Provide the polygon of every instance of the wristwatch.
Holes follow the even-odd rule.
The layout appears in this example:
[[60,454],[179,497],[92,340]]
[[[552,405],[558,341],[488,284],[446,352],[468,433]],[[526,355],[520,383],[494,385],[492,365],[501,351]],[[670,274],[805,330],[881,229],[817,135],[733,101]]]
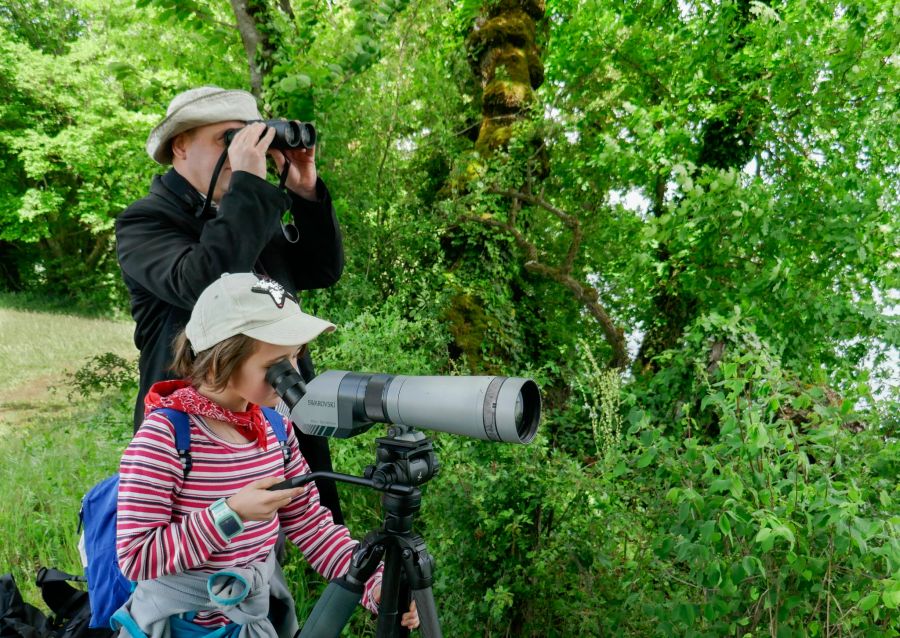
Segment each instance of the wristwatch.
[[222,498],[212,504],[210,509],[213,517],[215,526],[223,536],[230,540],[239,534],[244,530],[244,525],[241,519],[228,505],[225,498]]

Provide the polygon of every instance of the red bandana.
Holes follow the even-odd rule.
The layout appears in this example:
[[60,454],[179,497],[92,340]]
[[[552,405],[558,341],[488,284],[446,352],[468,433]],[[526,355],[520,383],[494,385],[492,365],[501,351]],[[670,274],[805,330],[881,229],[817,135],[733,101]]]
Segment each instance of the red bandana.
[[248,402],[247,412],[233,412],[219,405],[202,395],[186,380],[160,381],[152,385],[145,398],[145,416],[156,409],[165,407],[175,409],[186,413],[214,419],[234,425],[244,435],[251,439],[255,438],[261,449],[267,450],[267,422],[259,406]]

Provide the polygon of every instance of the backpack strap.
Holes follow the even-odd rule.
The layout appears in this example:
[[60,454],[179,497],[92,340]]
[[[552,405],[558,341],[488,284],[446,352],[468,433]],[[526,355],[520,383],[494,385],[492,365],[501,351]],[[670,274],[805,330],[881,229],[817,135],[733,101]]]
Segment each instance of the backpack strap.
[[262,411],[274,433],[280,445],[284,460],[285,470],[291,460],[291,451],[287,439],[287,432],[284,420],[281,414],[272,408],[266,407],[262,407]]
[[86,582],[86,578],[70,574],[54,568],[40,567],[36,579],[36,585],[40,588],[43,600],[54,615],[58,620],[72,618],[86,601],[87,596],[85,592],[70,585],[69,582]]
[[173,424],[175,431],[175,445],[183,466],[183,478],[186,478],[192,467],[192,460],[190,452],[191,443],[189,419],[187,413],[171,408],[158,408],[152,413],[161,413]]
[[[171,422],[175,429],[175,445],[183,465],[183,477],[186,478],[192,467],[192,458],[190,452],[191,443],[190,438],[190,425],[188,415],[184,412],[171,408],[159,408],[153,413],[161,413]],[[264,406],[262,410],[280,445],[286,468],[291,459],[291,451],[287,439],[287,433],[283,417],[275,410]]]

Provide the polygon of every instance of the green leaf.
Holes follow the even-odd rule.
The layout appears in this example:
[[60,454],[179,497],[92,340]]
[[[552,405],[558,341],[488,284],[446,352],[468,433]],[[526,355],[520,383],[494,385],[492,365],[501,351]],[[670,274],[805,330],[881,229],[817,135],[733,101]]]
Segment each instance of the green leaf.
[[714,481],[710,484],[710,491],[716,493],[730,491],[732,487],[732,481],[729,477],[725,479],[718,479]]
[[648,466],[653,462],[657,455],[657,451],[656,448],[650,448],[643,454],[639,457],[635,464],[639,468],[644,468]]
[[772,535],[782,538],[788,541],[792,550],[795,543],[795,538],[793,533],[787,526],[783,525],[777,525],[772,528]]
[[719,517],[718,524],[719,528],[725,536],[731,538],[731,524],[727,514],[723,514]]
[[866,596],[859,601],[859,606],[862,611],[867,611],[876,605],[878,601],[879,597],[879,593],[874,593]]

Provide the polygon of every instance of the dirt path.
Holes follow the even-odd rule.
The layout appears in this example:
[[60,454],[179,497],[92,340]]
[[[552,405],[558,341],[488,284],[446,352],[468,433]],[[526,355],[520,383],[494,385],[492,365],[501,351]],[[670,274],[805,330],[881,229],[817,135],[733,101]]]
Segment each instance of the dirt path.
[[131,341],[132,325],[130,321],[92,318],[0,308],[0,407],[0,431],[37,421],[68,410],[70,403],[67,397],[69,390],[68,375],[83,366],[91,358],[109,351],[130,360],[136,358],[137,353]]
[[45,375],[25,382],[18,386],[0,392],[0,429],[13,426],[18,423],[38,421],[42,415],[46,415],[51,412],[55,413],[64,410],[68,404],[65,393],[62,388],[54,389],[64,382],[61,374],[56,376],[52,375]]

